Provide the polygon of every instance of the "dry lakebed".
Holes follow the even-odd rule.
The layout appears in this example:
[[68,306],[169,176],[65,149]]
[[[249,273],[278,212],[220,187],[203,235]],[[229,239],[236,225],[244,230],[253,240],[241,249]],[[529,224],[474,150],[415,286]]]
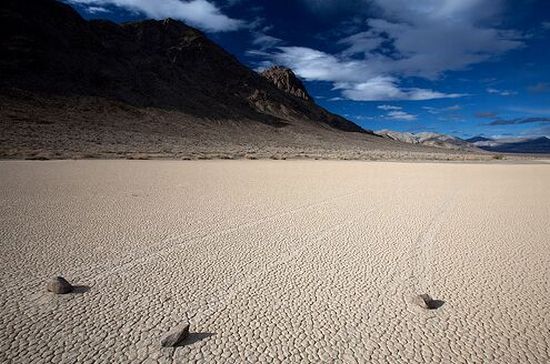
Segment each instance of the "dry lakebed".
[[[0,161],[0,363],[252,363],[549,363],[550,354],[550,163],[418,163],[339,161],[94,161]],[[161,347],[162,336],[187,321],[191,330],[183,346]],[[55,294],[46,290],[49,279],[61,275],[76,287],[70,294]]]

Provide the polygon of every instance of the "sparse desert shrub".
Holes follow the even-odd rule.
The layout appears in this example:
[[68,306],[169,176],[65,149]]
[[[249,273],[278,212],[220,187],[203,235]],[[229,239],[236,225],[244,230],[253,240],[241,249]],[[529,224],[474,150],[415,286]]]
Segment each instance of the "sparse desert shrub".
[[126,158],[128,160],[147,160],[150,158],[146,155],[127,155]]
[[504,158],[504,156],[500,154],[496,154],[498,155],[493,155],[493,159],[498,160],[503,160]]

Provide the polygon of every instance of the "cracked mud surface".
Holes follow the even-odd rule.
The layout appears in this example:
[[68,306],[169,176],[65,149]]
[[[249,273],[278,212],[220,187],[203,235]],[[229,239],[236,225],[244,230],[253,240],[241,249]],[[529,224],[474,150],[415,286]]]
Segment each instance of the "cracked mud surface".
[[[0,306],[0,363],[95,363],[280,362],[403,363],[441,362],[544,363],[550,361],[550,165],[518,165],[291,161],[58,161],[54,162],[0,162]],[[188,317],[192,326],[187,345],[175,349],[160,347],[161,337]],[[73,294],[57,296],[46,291],[47,280],[60,274],[82,289]],[[424,292],[446,303],[436,310],[425,310],[413,302]]]

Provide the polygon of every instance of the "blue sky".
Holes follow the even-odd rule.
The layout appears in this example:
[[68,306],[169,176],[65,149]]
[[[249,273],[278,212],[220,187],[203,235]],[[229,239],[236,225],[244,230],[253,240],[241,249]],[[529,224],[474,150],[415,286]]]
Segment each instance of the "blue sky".
[[260,69],[275,64],[287,66],[303,79],[310,93],[320,105],[369,129],[388,129],[413,132],[434,131],[466,138],[474,135],[497,136],[550,136],[550,0],[540,0],[258,0],[64,0],[70,3],[86,18],[104,18],[119,22],[143,19],[172,17],[204,31],[214,40],[251,68]]

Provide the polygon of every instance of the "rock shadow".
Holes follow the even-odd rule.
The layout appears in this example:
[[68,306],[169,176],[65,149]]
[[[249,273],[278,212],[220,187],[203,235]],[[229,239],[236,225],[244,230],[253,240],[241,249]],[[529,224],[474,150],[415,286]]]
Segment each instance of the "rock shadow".
[[213,336],[217,334],[215,333],[206,332],[204,333],[200,333],[190,332],[188,337],[181,343],[175,346],[176,347],[180,347],[194,344],[201,341]]
[[432,310],[437,309],[444,305],[446,301],[440,300],[434,299],[436,300],[432,300],[427,303],[426,302],[428,309]]
[[74,285],[73,288],[72,292],[69,293],[74,294],[83,294],[89,291],[90,291],[90,287],[85,285]]

